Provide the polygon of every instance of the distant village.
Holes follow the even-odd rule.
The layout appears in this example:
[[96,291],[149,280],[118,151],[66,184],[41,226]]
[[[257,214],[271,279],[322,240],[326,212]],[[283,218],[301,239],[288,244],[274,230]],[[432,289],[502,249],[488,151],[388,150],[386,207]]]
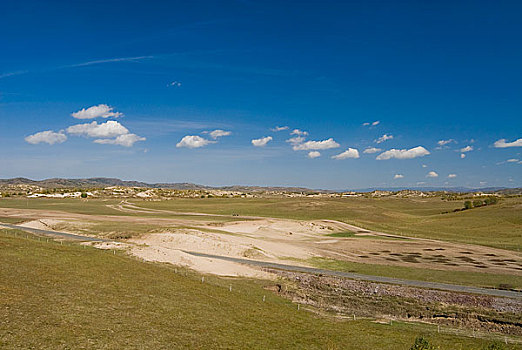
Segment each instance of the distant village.
[[[81,199],[96,198],[133,198],[147,200],[166,200],[178,198],[265,198],[269,197],[280,198],[350,198],[354,197],[377,198],[386,197],[407,198],[440,197],[445,200],[458,200],[473,197],[491,196],[491,193],[474,192],[470,193],[461,193],[446,191],[427,191],[411,190],[389,191],[376,190],[371,192],[359,192],[349,191],[345,192],[309,191],[269,190],[258,189],[250,191],[243,191],[219,189],[179,189],[115,186],[110,186],[102,188],[48,188],[25,184],[11,184],[0,186],[0,197],[5,198],[15,197],[22,198],[77,198]],[[492,195],[503,196],[503,194],[495,193]],[[515,193],[511,195],[521,195]]]

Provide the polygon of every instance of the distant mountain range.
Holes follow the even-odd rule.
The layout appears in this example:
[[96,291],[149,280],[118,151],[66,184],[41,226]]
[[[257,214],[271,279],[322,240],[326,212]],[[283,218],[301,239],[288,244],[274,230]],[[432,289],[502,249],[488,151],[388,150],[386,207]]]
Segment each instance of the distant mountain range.
[[293,192],[303,192],[307,193],[316,192],[328,193],[335,192],[346,192],[353,191],[358,192],[389,191],[413,190],[425,192],[439,191],[458,192],[488,192],[486,193],[498,192],[508,194],[521,193],[522,189],[518,188],[493,187],[485,188],[445,187],[376,187],[356,189],[336,190],[322,190],[305,188],[301,187],[241,186],[242,185],[216,187],[201,185],[190,183],[156,183],[152,184],[138,181],[127,181],[115,178],[96,178],[76,179],[54,178],[42,180],[33,180],[19,177],[10,179],[0,179],[0,186],[11,185],[31,185],[46,188],[101,188],[113,186],[130,187],[160,188],[182,190],[222,190],[244,192],[257,192],[270,191]]

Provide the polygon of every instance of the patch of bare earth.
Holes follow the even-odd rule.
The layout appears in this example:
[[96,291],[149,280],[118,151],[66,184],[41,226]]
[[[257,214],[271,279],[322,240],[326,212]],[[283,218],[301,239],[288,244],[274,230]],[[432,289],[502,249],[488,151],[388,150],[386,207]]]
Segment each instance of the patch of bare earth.
[[346,317],[366,317],[402,320],[419,321],[446,325],[458,328],[464,328],[522,336],[522,321],[519,317],[522,313],[522,300],[516,299],[468,294],[354,280],[327,276],[321,276],[270,269],[265,270],[280,276],[279,282],[268,288],[297,303],[309,305],[318,310]]

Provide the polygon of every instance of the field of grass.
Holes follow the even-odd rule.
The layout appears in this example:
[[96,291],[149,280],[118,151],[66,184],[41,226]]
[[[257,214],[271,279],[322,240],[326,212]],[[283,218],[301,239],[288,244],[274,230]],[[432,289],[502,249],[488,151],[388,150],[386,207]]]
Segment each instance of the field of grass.
[[[522,250],[522,198],[505,198],[498,204],[454,213],[450,211],[463,207],[461,202],[444,201],[439,198],[408,199],[404,198],[342,198],[328,199],[306,198],[207,198],[203,199],[178,199],[156,202],[131,199],[131,202],[145,208],[168,210],[182,212],[195,212],[230,215],[234,214],[299,219],[333,219],[357,225],[368,229],[379,230],[387,233],[483,245],[513,250]],[[126,213],[107,207],[106,204],[117,204],[120,200],[38,199],[29,200],[23,199],[0,199],[0,207],[57,210],[86,214],[121,215],[160,217],[177,217],[167,214]]]
[[368,320],[342,321],[317,316],[302,309],[298,312],[296,305],[263,289],[264,282],[206,276],[203,284],[200,275],[165,265],[140,262],[124,255],[80,246],[35,240],[13,235],[11,230],[0,230],[0,347],[5,349],[26,348],[51,349],[98,348],[111,349],[144,349],[200,348],[257,349],[275,348],[318,349],[408,349],[418,334],[423,334],[442,349],[483,349],[491,341],[439,333],[434,326],[396,322],[391,325],[374,323]]
[[513,250],[522,250],[522,198],[507,198],[495,205],[458,212],[450,212],[463,206],[461,201],[452,202],[444,201],[439,198],[412,199],[402,198],[358,198],[326,199],[305,198],[263,199],[229,199],[213,198],[211,199],[180,199],[158,202],[132,201],[138,205],[148,208],[221,214],[237,214],[299,219],[334,219],[366,228],[388,233],[457,242],[483,245]]
[[326,269],[347,272],[351,272],[370,275],[389,277],[421,281],[438,282],[454,284],[497,288],[501,285],[508,285],[516,289],[522,289],[522,276],[460,271],[450,271],[419,268],[388,265],[382,265],[358,263],[331,259],[319,258],[311,258],[307,262],[316,267]]

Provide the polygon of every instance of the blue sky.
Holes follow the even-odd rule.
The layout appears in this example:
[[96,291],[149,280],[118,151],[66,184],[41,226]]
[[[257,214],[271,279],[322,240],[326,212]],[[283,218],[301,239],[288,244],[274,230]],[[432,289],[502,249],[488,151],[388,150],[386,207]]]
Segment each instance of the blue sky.
[[112,177],[153,182],[192,182],[213,185],[291,185],[333,189],[409,186],[522,186],[522,27],[520,2],[442,1],[261,2],[251,1],[73,1],[0,2],[0,138],[0,178],[22,176],[37,179],[52,177]]

